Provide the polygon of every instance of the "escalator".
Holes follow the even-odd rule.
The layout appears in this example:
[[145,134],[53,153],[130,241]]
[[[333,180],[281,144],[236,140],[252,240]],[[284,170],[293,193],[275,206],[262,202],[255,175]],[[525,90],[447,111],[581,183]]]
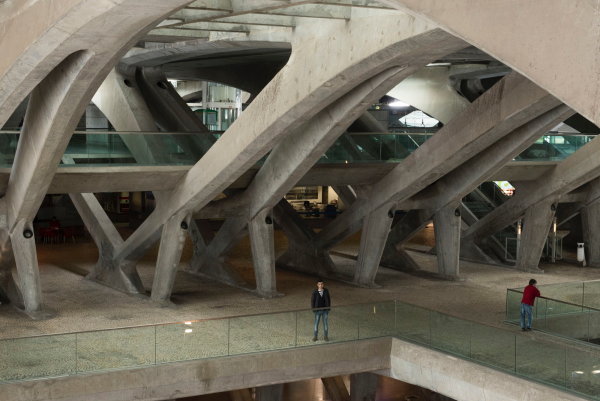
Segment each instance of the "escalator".
[[[471,225],[478,220],[484,217],[496,208],[511,198],[503,192],[495,182],[485,182],[480,185],[472,192],[463,198],[461,205],[461,214],[466,224]],[[510,225],[486,239],[481,245],[482,250],[499,261],[506,263],[515,263],[517,254],[516,231],[516,225]]]

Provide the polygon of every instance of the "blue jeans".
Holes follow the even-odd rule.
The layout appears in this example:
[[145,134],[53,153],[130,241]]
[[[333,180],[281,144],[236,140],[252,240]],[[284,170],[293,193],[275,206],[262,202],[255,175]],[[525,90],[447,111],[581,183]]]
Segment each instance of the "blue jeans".
[[523,303],[521,303],[520,314],[520,324],[521,328],[525,328],[530,329],[532,325],[533,307],[530,305]]
[[314,325],[314,336],[317,337],[318,333],[318,328],[321,317],[323,320],[323,326],[324,334],[327,338],[328,334],[328,315],[329,311],[327,310],[317,310],[319,311],[314,311],[315,316]]

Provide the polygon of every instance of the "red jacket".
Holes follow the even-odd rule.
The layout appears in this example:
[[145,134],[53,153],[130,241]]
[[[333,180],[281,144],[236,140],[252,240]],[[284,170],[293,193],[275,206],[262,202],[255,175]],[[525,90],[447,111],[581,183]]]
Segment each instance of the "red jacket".
[[536,287],[532,285],[529,285],[525,287],[522,298],[521,303],[527,304],[533,306],[536,297],[540,297],[541,296],[540,292]]

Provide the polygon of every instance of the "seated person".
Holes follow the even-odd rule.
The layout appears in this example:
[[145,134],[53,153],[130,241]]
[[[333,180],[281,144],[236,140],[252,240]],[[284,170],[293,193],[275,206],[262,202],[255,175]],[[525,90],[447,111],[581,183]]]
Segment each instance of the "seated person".
[[333,219],[334,218],[336,218],[337,214],[337,208],[334,204],[330,203],[325,207],[324,212],[325,217]]

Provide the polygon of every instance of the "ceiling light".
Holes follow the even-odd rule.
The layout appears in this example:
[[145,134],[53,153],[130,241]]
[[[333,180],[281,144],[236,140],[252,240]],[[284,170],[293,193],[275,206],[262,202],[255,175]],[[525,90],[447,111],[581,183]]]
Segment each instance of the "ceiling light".
[[410,107],[410,105],[401,101],[397,100],[395,100],[388,104],[389,107],[394,108],[401,108]]

